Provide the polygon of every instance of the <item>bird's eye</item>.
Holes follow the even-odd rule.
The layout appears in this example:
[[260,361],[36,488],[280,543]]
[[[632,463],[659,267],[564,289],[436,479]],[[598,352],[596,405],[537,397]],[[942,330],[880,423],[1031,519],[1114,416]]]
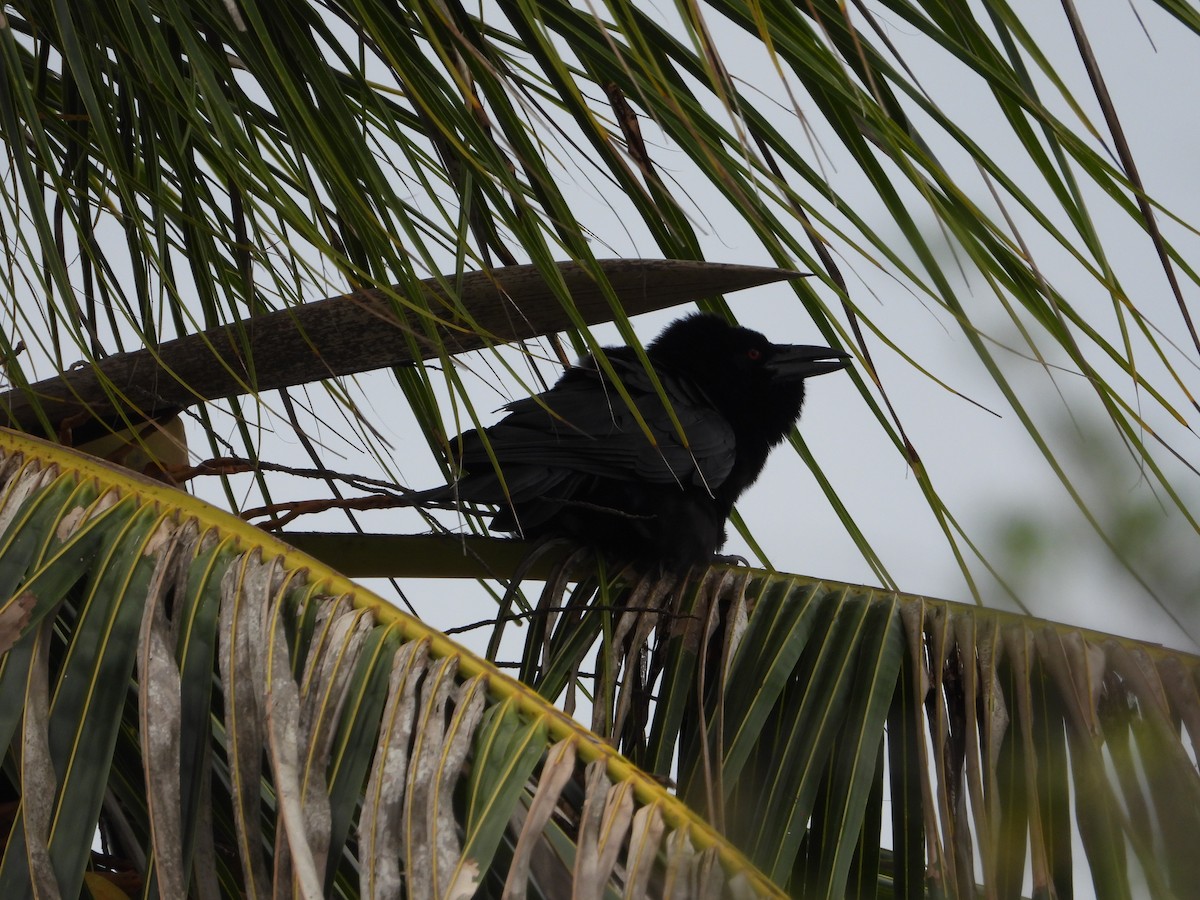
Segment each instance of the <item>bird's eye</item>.
[[757,348],[750,348],[747,352],[748,358],[752,361],[758,361],[762,356],[762,352]]

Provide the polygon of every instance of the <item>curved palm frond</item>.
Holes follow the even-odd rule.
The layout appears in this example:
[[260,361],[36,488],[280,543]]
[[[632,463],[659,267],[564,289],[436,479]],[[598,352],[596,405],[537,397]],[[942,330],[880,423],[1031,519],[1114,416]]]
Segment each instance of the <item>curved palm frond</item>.
[[792,576],[715,567],[696,585],[645,582],[621,588],[584,577],[570,592],[561,574],[548,582],[526,640],[521,680],[572,706],[577,680],[590,683],[592,727],[648,772],[678,778],[679,794],[793,896],[1016,897],[1031,877],[1034,896],[1070,896],[1073,884],[1088,874],[1097,896],[1185,897],[1200,875],[1191,837],[1200,829],[1200,657],[1111,635],[950,602]]
[[[677,896],[694,890],[779,895],[733,848],[666,791],[565,715],[491,665],[262,532],[179,492],[39,441],[6,431],[0,435],[0,697],[0,740],[6,748],[5,785],[14,813],[0,866],[0,895],[17,898],[33,890],[75,897],[88,871],[122,875],[126,886],[150,883],[161,896],[265,895],[295,889],[303,896],[471,896],[475,894],[559,897],[572,890]],[[98,826],[108,851],[100,858],[90,849]]]

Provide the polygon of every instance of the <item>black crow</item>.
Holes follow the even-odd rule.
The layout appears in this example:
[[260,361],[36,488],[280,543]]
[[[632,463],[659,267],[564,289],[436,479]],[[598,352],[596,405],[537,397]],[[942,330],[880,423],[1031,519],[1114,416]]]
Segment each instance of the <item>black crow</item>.
[[818,346],[775,344],[756,331],[731,325],[716,315],[697,313],[673,322],[646,350],[670,406],[668,411],[643,365],[630,348],[605,348],[605,356],[642,417],[645,429],[591,355],[566,372],[549,391],[505,405],[508,415],[482,435],[474,430],[461,434],[461,477],[453,484],[410,496],[415,505],[499,506],[489,527],[531,538],[562,537],[643,568],[682,572],[694,564],[707,564],[725,540],[725,524],[737,498],[759,477],[771,449],[783,440],[801,414],[805,378],[845,368],[848,354]]

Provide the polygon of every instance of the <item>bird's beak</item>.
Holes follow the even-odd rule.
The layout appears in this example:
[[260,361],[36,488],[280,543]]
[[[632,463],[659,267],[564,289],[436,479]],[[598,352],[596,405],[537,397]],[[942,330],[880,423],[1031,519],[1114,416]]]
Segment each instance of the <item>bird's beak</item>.
[[797,382],[806,378],[841,370],[849,364],[850,354],[822,346],[808,345],[777,345],[765,367],[774,377],[783,381]]

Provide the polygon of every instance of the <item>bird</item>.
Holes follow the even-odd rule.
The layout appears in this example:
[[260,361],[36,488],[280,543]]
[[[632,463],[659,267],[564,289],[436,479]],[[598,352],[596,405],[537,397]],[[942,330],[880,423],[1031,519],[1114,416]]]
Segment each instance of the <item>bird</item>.
[[[800,417],[807,378],[845,368],[850,354],[823,346],[776,344],[752,329],[734,325],[716,314],[699,312],[674,320],[645,350],[654,378],[631,347],[602,348],[611,372],[592,353],[567,370],[549,390],[506,404],[504,418],[483,430],[466,431],[455,440],[459,475],[453,483],[409,495],[410,505],[447,506],[478,512],[481,507],[495,508],[488,528],[531,540],[561,538],[642,570],[683,573],[696,565],[708,565],[726,540],[726,524],[736,501],[760,476],[771,450],[785,439]],[[628,395],[636,414],[618,390],[614,376]]]

